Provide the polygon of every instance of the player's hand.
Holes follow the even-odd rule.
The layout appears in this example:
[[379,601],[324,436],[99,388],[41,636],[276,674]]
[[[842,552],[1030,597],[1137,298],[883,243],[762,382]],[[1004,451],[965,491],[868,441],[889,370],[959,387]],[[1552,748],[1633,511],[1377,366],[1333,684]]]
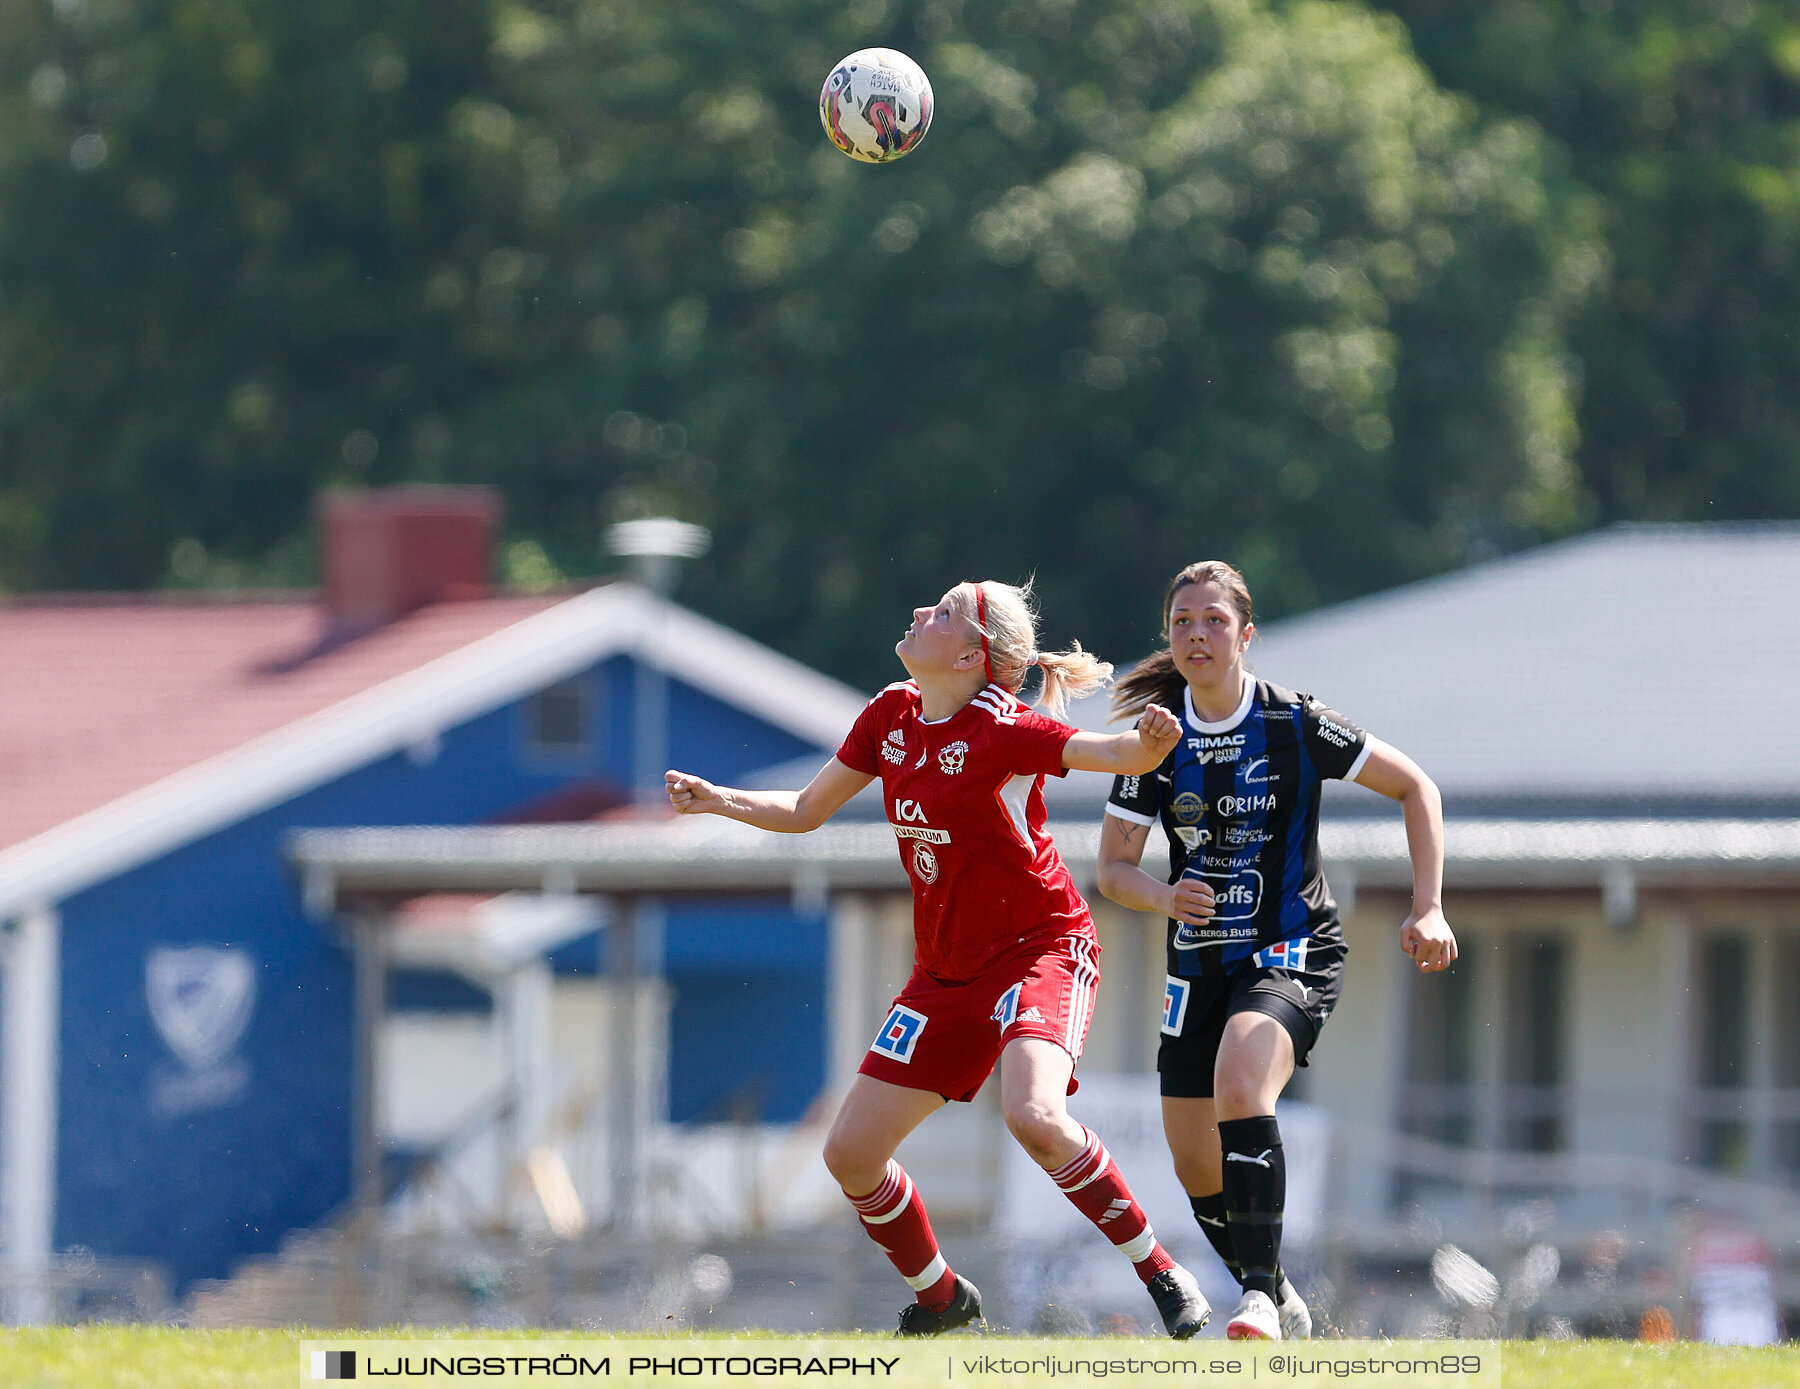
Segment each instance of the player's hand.
[[1137,732],[1141,743],[1147,752],[1152,753],[1159,764],[1173,749],[1180,735],[1180,724],[1172,713],[1165,707],[1155,704],[1151,704],[1146,707],[1137,724]]
[[1170,901],[1164,912],[1168,917],[1190,925],[1201,925],[1216,914],[1214,889],[1200,878],[1185,875],[1170,887]]
[[672,770],[665,772],[665,782],[671,805],[678,814],[721,813],[728,804],[716,786],[702,778]]
[[1403,924],[1400,933],[1400,946],[1417,964],[1421,972],[1434,972],[1446,969],[1456,960],[1458,953],[1455,938],[1440,908],[1434,907],[1426,911],[1412,913]]

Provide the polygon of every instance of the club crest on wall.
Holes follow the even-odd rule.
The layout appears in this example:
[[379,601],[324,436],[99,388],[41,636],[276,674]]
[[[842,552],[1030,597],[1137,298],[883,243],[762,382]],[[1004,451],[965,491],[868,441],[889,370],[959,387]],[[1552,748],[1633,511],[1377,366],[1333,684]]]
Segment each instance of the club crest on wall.
[[172,1115],[223,1105],[239,1097],[249,1083],[249,1065],[234,1053],[248,1027],[256,1002],[256,963],[250,951],[242,947],[190,946],[152,948],[145,959],[145,991],[150,1014],[159,1036],[181,1065],[159,1067],[152,1081],[151,1104],[160,1111]]

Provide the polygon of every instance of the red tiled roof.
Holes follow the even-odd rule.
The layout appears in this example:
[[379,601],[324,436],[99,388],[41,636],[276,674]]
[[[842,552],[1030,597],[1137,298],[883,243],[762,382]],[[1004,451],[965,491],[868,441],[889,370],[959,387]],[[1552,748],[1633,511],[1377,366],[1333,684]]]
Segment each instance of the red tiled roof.
[[493,597],[436,604],[336,648],[320,650],[321,610],[311,602],[147,602],[131,598],[0,603],[0,851],[170,775],[394,678],[553,606],[560,597]]

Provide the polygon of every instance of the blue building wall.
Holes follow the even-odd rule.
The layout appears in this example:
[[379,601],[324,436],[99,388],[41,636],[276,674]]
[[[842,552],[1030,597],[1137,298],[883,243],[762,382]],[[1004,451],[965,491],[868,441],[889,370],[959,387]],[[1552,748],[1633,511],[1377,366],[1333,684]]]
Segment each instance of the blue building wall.
[[671,993],[669,1079],[671,1118],[675,1121],[791,1122],[800,1119],[823,1085],[826,1053],[826,923],[823,917],[797,918],[786,899],[739,898],[668,903],[663,934],[664,962]]
[[[284,835],[298,827],[489,821],[584,778],[629,781],[633,663],[619,658],[582,676],[598,696],[598,734],[587,749],[548,760],[527,749],[524,701],[443,732],[430,761],[392,755],[64,901],[57,1243],[164,1262],[179,1285],[228,1274],[240,1258],[276,1249],[284,1232],[326,1220],[349,1195],[351,980],[348,957],[327,927],[304,918],[281,853]],[[715,944],[692,969],[683,944],[674,961],[683,1058],[708,1054],[707,1066],[678,1065],[676,1111],[702,1114],[713,1099],[690,1089],[744,1049],[742,1029],[762,1017],[768,1036],[820,1053],[766,1090],[774,1111],[794,1112],[800,1090],[822,1078],[822,1032],[807,1020],[823,1015],[823,935],[817,922],[787,932],[780,912],[763,907],[709,937]],[[247,959],[255,995],[247,1023],[224,1057],[197,1067],[175,1053],[152,1018],[145,977],[151,953],[196,946]],[[670,682],[670,761],[725,780],[804,754],[810,745],[696,689]],[[699,1006],[708,987],[690,980],[723,967],[753,980],[731,1005]]]

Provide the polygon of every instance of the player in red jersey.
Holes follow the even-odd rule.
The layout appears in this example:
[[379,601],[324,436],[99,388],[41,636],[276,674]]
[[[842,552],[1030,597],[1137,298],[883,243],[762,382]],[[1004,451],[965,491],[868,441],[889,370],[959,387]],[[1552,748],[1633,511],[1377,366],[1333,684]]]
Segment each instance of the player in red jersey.
[[906,1135],[948,1100],[970,1101],[998,1064],[1003,1115],[1013,1136],[1076,1205],[1134,1263],[1171,1335],[1182,1340],[1202,1328],[1211,1311],[1191,1276],[1166,1254],[1102,1142],[1066,1112],[1099,978],[1099,947],[1088,909],[1046,831],[1042,779],[1073,768],[1143,775],[1161,762],[1179,734],[1175,718],[1162,706],[1147,707],[1135,730],[1116,735],[1087,734],[1028,708],[1015,697],[1033,665],[1044,670],[1043,706],[1056,715],[1069,697],[1101,686],[1112,670],[1076,645],[1069,652],[1040,653],[1028,591],[990,581],[959,584],[932,607],[918,609],[896,651],[912,679],[889,686],[867,705],[832,761],[800,792],[748,792],[671,770],[666,776],[672,805],[682,813],[716,813],[770,830],[799,833],[816,828],[878,776],[914,896],[915,967],[859,1069],[826,1140],[824,1159],[866,1228],[917,1295],[900,1319],[900,1334],[935,1334],[980,1318],[980,1293],[950,1269],[939,1250],[922,1199],[893,1155]]

